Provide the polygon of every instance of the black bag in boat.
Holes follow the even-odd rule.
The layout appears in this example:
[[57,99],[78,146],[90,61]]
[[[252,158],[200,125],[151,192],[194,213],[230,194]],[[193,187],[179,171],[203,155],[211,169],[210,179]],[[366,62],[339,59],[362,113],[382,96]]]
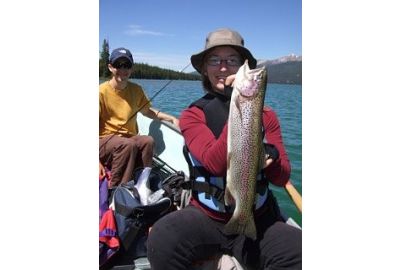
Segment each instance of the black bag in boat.
[[[113,189],[109,198],[111,208],[114,209],[114,215],[116,223],[118,236],[122,245],[115,257],[105,265],[100,269],[109,269],[114,266],[114,268],[123,265],[134,265],[136,259],[147,256],[147,250],[146,243],[149,229],[159,218],[176,209],[172,207],[172,202],[179,203],[182,189],[181,186],[185,179],[183,171],[170,174],[162,174],[157,167],[151,170],[149,177],[148,187],[154,192],[149,198],[150,204],[145,206],[140,204],[139,195],[135,187],[135,180],[130,181]],[[141,167],[134,172],[134,179],[138,179],[142,171]]]
[[[135,182],[132,180],[115,188],[112,193],[111,198],[111,208],[114,209],[114,215],[117,227],[118,236],[121,242],[121,246],[120,257],[127,256],[127,260],[131,261],[133,259],[146,256],[147,251],[146,246],[147,233],[150,226],[161,217],[167,213],[171,205],[171,199],[163,197],[154,203],[145,206],[140,204],[139,198],[135,186],[134,188]],[[150,183],[158,180],[150,179]],[[153,187],[156,188],[158,184]]]

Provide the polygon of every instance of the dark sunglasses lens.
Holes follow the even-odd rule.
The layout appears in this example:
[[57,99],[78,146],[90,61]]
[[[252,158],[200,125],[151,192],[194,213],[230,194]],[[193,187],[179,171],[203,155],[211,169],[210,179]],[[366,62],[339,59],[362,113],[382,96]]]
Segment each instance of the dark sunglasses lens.
[[125,63],[115,63],[114,66],[116,69],[120,69],[122,68],[129,69],[133,66],[132,65],[131,63],[127,63],[123,62]]

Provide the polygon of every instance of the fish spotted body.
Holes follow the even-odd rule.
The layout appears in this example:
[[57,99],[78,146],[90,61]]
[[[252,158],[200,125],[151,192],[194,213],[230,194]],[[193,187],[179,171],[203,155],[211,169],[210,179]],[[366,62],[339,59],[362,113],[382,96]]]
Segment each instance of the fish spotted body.
[[260,167],[261,162],[263,162],[262,135],[262,114],[266,89],[267,73],[265,68],[250,69],[246,60],[243,66],[241,66],[236,75],[233,87],[228,122],[227,162],[228,166],[227,171],[227,183],[224,197],[226,205],[235,206],[233,214],[231,218],[225,226],[225,232],[228,234],[243,234],[255,240],[257,234],[254,220],[253,209],[256,197],[256,180]]

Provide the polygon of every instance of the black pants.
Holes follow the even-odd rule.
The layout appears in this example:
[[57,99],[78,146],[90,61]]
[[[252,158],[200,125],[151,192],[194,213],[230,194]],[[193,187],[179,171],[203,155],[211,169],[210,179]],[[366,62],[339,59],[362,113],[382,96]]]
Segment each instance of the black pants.
[[218,256],[224,252],[234,256],[247,269],[301,269],[302,258],[302,235],[300,230],[284,223],[279,220],[278,214],[274,209],[275,200],[270,192],[269,201],[269,210],[261,216],[256,217],[257,237],[256,241],[241,235],[228,236],[223,233],[224,224],[211,219],[199,209],[193,206],[188,206],[181,210],[170,213],[156,222],[152,229],[147,242],[148,258],[153,270],[188,270],[193,262],[199,261]]

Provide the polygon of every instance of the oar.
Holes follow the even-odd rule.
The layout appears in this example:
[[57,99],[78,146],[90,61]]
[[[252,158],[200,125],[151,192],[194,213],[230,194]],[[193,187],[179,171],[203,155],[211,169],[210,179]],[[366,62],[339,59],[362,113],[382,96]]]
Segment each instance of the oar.
[[289,180],[285,186],[285,189],[288,194],[294,203],[297,208],[300,212],[301,214],[302,210],[302,198],[298,191],[296,189]]

